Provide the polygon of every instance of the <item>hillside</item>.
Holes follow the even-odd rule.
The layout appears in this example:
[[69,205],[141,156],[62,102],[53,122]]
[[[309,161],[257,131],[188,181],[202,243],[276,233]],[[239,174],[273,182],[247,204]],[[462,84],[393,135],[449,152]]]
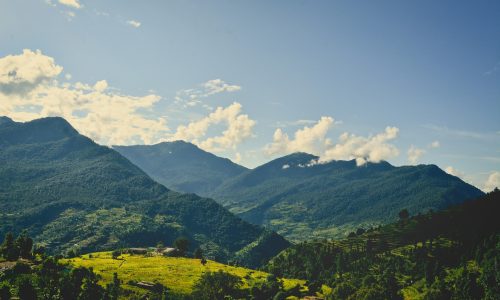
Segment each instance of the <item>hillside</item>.
[[[257,271],[240,267],[229,266],[213,261],[209,260],[206,265],[202,265],[198,259],[166,257],[160,256],[147,257],[140,255],[134,255],[124,254],[116,259],[112,259],[110,251],[83,255],[81,257],[62,260],[63,263],[67,263],[75,267],[82,267],[91,268],[98,274],[102,276],[102,283],[103,285],[112,281],[113,273],[117,273],[119,278],[124,282],[122,289],[143,294],[144,290],[131,284],[133,282],[154,282],[159,283],[166,287],[174,293],[187,295],[192,292],[194,284],[199,280],[203,273],[210,272],[216,272],[220,270],[238,276],[243,282],[242,288],[246,288],[266,281],[269,274],[261,271]],[[284,289],[289,289],[297,285],[304,286],[305,280],[287,279],[283,279]]]
[[302,240],[316,237],[321,238],[344,237],[347,232],[361,226],[368,227],[372,225],[393,221],[401,209],[406,208],[412,213],[425,212],[430,209],[439,210],[483,194],[480,190],[464,182],[457,177],[449,175],[434,165],[426,165],[395,167],[386,162],[371,163],[358,167],[354,161],[333,161],[322,164],[311,164],[317,157],[304,153],[295,153],[272,161],[240,175],[225,182],[209,195],[229,209],[251,223],[266,226],[292,240]]
[[[258,226],[249,224],[236,217],[211,199],[201,198],[193,194],[181,194],[169,190],[151,179],[144,172],[114,150],[96,144],[88,138],[81,135],[62,118],[46,118],[20,124],[4,117],[0,124],[0,237],[9,231],[18,232],[26,228],[31,236],[44,245],[50,253],[59,253],[71,250],[82,252],[111,249],[119,247],[156,245],[159,241],[170,246],[178,236],[187,236],[191,242],[191,251],[200,246],[209,258],[225,261],[237,258],[242,265],[247,263],[240,259],[261,263],[288,246],[288,242],[278,235],[271,235]],[[253,251],[263,246],[267,251]],[[270,255],[267,257],[254,257],[254,255]]]
[[247,170],[246,168],[234,163],[228,159],[222,158],[202,150],[193,144],[182,141],[177,141],[173,142],[165,142],[155,145],[113,146],[113,148],[147,173],[158,182],[171,189],[181,192],[195,193],[204,196],[218,186],[224,181],[238,175]]
[[473,201],[469,201],[446,210],[401,219],[396,223],[373,229],[365,233],[352,234],[350,238],[338,241],[311,241],[298,244],[282,252],[269,263],[265,269],[277,275],[305,279],[315,283],[309,287],[326,284],[333,288],[329,299],[500,299],[498,260],[500,253],[500,220],[497,215],[500,210],[500,191],[497,190]]

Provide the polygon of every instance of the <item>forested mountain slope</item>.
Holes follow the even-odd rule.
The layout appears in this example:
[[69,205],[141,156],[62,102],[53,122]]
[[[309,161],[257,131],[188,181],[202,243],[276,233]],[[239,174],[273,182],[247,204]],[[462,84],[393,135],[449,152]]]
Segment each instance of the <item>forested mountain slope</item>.
[[234,163],[228,159],[222,158],[200,149],[196,146],[190,143],[182,141],[177,141],[173,142],[165,142],[154,145],[114,146],[113,148],[128,159],[146,172],[154,179],[165,186],[176,191],[194,193],[205,196],[218,186],[224,181],[238,175],[247,170],[246,168]]
[[425,212],[431,209],[438,210],[483,195],[480,190],[464,182],[459,178],[446,173],[435,165],[424,165],[395,167],[386,162],[372,163],[357,167],[355,161],[332,161],[327,163],[315,164],[317,157],[304,153],[295,153],[275,160],[228,180],[209,195],[246,220],[255,224],[267,226],[293,240],[302,240],[314,237],[341,237],[354,228],[393,221],[400,210],[405,207],[412,213]]
[[[160,241],[169,246],[178,236],[187,236],[191,241],[192,250],[201,245],[208,257],[224,261],[243,258],[256,264],[263,262],[289,245],[281,236],[267,232],[261,228],[247,223],[234,215],[212,200],[191,194],[181,194],[171,191],[154,181],[141,170],[114,150],[96,144],[88,138],[81,135],[62,118],[46,118],[24,123],[18,123],[3,117],[0,123],[0,236],[9,231],[18,232],[26,228],[34,239],[43,243],[50,252],[57,253],[69,250],[84,252],[130,246],[153,246]],[[254,255],[268,255],[268,257],[258,257]],[[268,251],[260,251],[261,246]]]
[[409,218],[402,212],[399,222],[351,235],[348,239],[337,241],[309,241],[298,244],[284,251],[272,260],[265,269],[279,276],[287,276],[309,280],[309,289],[326,284],[333,288],[329,299],[441,299],[500,299],[500,219],[498,215],[500,208],[500,191],[496,190],[476,200],[463,203],[444,211],[418,215]]

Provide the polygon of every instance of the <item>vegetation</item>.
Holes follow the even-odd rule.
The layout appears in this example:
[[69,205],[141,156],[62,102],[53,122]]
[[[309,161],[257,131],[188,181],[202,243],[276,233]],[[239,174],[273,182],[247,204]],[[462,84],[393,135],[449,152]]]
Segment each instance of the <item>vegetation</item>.
[[[114,272],[122,281],[121,287],[127,295],[139,295],[145,291],[136,285],[140,282],[160,284],[173,295],[182,295],[187,296],[192,294],[199,295],[203,293],[209,293],[207,286],[215,282],[224,287],[224,295],[243,296],[250,294],[252,290],[267,285],[269,274],[261,271],[257,271],[240,267],[226,265],[210,260],[203,264],[200,259],[185,258],[179,257],[152,256],[123,254],[114,260],[111,252],[101,252],[82,255],[78,257],[65,259],[61,261],[75,267],[82,267],[94,270],[102,278],[101,285],[105,285],[112,282]],[[305,280],[285,279],[278,279],[271,277],[274,281],[278,282],[284,292],[288,292],[298,285],[304,286]],[[195,295],[194,299],[205,299]]]
[[500,208],[500,191],[497,190],[479,199],[461,204],[445,211],[409,217],[403,209],[397,223],[369,230],[361,235],[351,234],[350,238],[339,241],[318,241],[301,243],[286,250],[276,257],[266,266],[266,270],[278,276],[301,278],[308,281],[309,287],[317,287],[325,284],[332,288],[327,299],[441,299],[500,299],[500,271],[498,261],[500,257],[500,220],[497,215]]
[[293,241],[300,241],[313,238],[344,238],[348,232],[360,227],[366,228],[395,221],[400,210],[406,208],[412,214],[445,208],[482,195],[481,191],[457,178],[446,173],[434,165],[427,165],[395,167],[386,162],[370,163],[358,168],[355,161],[334,161],[322,164],[311,164],[317,157],[303,153],[296,153],[275,160],[226,181],[209,195],[246,220],[257,225],[263,225]]
[[182,141],[177,141],[173,142],[165,142],[154,145],[114,146],[113,148],[147,173],[154,179],[165,186],[177,191],[182,192],[195,193],[199,195],[206,196],[224,181],[238,175],[247,170],[246,168],[232,162],[228,159],[218,157],[210,153],[203,151],[193,144]]
[[[111,281],[104,286],[99,284],[100,277],[89,268],[79,267],[72,267],[62,264],[55,258],[37,254],[32,251],[33,241],[24,231],[13,243],[12,234],[8,233],[3,242],[1,255],[9,261],[0,263],[0,300],[7,300],[16,296],[23,300],[50,299],[77,300],[118,300],[121,282],[116,273]],[[12,255],[13,251],[17,254]]]
[[96,144],[88,138],[80,135],[62,118],[46,118],[25,123],[7,122],[0,123],[0,237],[9,232],[19,233],[24,229],[42,245],[49,254],[68,253],[74,254],[133,246],[153,246],[160,242],[166,245],[173,245],[175,239],[182,236],[188,239],[192,250],[200,247],[207,258],[223,261],[233,260],[237,252],[258,241],[270,243],[262,246],[270,250],[266,252],[253,252],[268,255],[268,257],[245,257],[246,261],[239,258],[238,263],[256,267],[249,263],[266,261],[289,245],[281,236],[275,235],[271,239],[261,237],[267,234],[264,229],[247,223],[236,217],[211,199],[201,198],[193,194],[181,194],[171,191],[149,178],[144,172],[113,150]]

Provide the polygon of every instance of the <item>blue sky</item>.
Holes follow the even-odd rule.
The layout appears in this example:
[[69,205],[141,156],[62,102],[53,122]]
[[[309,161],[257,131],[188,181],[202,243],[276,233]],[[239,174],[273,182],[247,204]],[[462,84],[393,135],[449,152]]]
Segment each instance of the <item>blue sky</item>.
[[49,115],[60,115],[67,118],[77,129],[104,144],[152,143],[180,138],[194,142],[205,149],[252,167],[278,156],[297,151],[315,152],[325,160],[358,158],[361,162],[385,159],[396,165],[433,163],[481,188],[489,189],[500,182],[500,6],[497,1],[181,1],[152,1],[28,0],[14,1],[0,0],[0,113],[21,121]]

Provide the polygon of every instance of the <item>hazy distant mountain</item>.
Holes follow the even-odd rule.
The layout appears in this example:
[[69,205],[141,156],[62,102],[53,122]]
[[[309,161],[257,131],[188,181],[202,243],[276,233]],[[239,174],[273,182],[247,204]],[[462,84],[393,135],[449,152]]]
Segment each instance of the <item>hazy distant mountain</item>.
[[81,135],[62,118],[46,118],[20,124],[7,118],[0,118],[0,237],[8,231],[18,232],[26,227],[36,241],[46,244],[48,250],[54,252],[69,250],[88,251],[130,246],[153,246],[160,241],[170,246],[175,238],[186,235],[191,241],[191,249],[201,245],[207,255],[221,260],[240,259],[242,263],[261,263],[289,245],[280,235],[270,233],[235,216],[211,199],[201,198],[193,194],[181,194],[171,191],[154,181],[140,169],[114,150],[96,144],[88,138]]
[[366,226],[396,219],[400,209],[407,208],[412,213],[425,212],[430,209],[437,210],[483,195],[481,191],[457,178],[446,173],[434,165],[426,165],[395,167],[386,162],[371,163],[358,167],[354,161],[334,161],[323,164],[311,164],[317,157],[304,153],[295,153],[272,161],[255,169],[247,171],[218,187],[210,196],[249,222],[266,226],[294,240],[302,240],[314,237],[339,237],[359,226]]
[[219,157],[215,155],[202,150],[193,144],[182,141],[177,141],[173,142],[166,142],[154,145],[120,146],[114,146],[113,148],[149,174],[154,179],[167,187],[177,191],[195,193],[202,195],[206,195],[229,178],[236,176],[247,170],[246,168],[234,163],[228,159]]

